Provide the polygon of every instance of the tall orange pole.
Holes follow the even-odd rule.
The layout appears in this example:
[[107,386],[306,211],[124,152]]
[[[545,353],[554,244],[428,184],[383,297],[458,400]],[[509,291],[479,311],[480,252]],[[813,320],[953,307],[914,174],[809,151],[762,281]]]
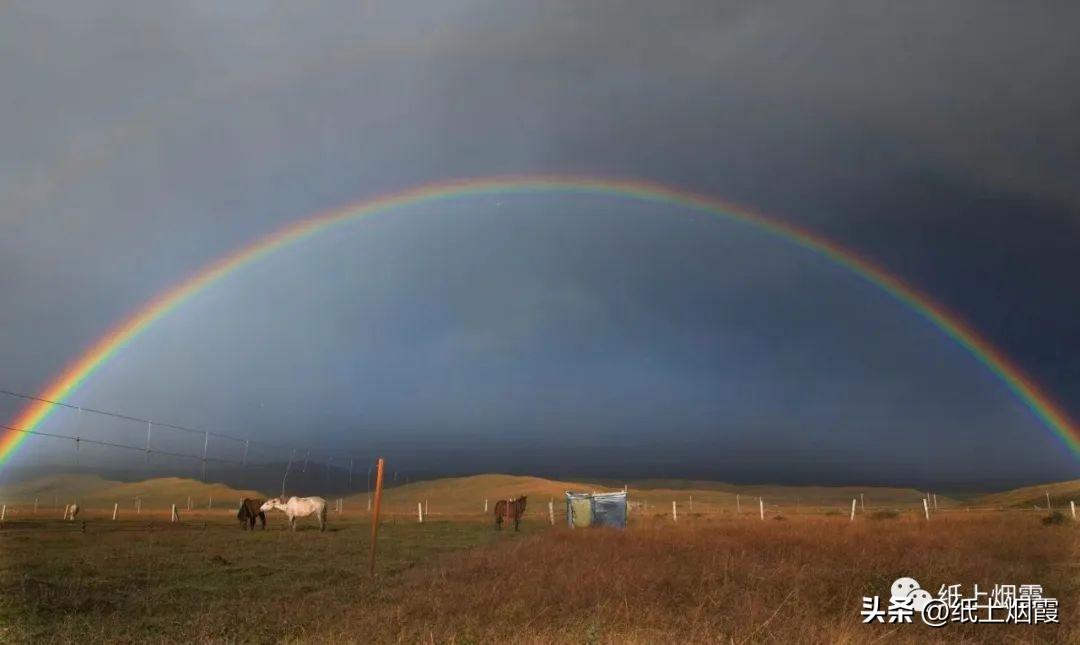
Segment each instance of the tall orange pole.
[[376,543],[379,520],[384,471],[384,460],[379,458],[377,464],[376,484],[373,513],[372,516],[371,539],[369,570],[369,574],[373,576],[375,568]]

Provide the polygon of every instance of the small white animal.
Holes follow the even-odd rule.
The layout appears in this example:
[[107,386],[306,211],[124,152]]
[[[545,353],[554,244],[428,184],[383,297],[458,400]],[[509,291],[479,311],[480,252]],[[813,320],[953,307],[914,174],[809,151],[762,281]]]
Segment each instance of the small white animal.
[[73,504],[66,506],[65,511],[64,519],[71,521],[74,521],[76,517],[80,510],[78,505],[73,503]]
[[284,512],[288,518],[291,530],[295,531],[295,521],[297,517],[304,517],[315,515],[319,523],[320,531],[325,531],[327,511],[326,512],[327,503],[325,499],[320,497],[310,497],[300,498],[293,496],[286,502],[282,502],[280,498],[273,498],[266,501],[259,509],[263,512],[276,509]]

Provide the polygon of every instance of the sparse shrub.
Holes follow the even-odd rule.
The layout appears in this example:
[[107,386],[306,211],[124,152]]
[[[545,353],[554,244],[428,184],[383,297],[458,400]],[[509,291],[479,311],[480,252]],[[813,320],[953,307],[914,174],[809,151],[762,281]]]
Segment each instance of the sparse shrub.
[[891,509],[884,509],[875,511],[869,514],[870,519],[881,520],[892,520],[899,519],[900,515],[899,511]]
[[1066,517],[1061,511],[1055,511],[1049,515],[1042,518],[1042,523],[1045,525],[1060,525],[1065,523]]
[[774,520],[781,521],[786,521],[787,518],[781,515],[777,515],[773,517]]

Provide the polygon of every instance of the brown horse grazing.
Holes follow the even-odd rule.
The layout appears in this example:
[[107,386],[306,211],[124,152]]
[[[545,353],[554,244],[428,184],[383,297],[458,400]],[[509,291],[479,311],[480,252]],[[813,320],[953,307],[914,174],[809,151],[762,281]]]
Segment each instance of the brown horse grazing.
[[504,518],[513,520],[515,531],[518,531],[520,522],[525,512],[527,499],[526,496],[522,496],[515,500],[500,500],[496,502],[494,510],[495,522],[495,529],[500,531]]
[[262,499],[252,498],[244,498],[238,511],[238,520],[243,523],[244,530],[254,530],[256,517],[261,521],[261,528],[265,531],[266,525],[265,513],[260,508],[266,501]]

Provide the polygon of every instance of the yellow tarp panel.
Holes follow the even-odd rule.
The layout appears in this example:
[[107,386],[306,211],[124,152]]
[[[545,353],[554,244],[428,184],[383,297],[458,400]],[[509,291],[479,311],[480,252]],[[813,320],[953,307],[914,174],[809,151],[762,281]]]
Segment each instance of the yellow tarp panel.
[[587,498],[583,499],[573,499],[570,501],[573,515],[574,527],[587,527],[591,525],[592,521],[591,500]]

